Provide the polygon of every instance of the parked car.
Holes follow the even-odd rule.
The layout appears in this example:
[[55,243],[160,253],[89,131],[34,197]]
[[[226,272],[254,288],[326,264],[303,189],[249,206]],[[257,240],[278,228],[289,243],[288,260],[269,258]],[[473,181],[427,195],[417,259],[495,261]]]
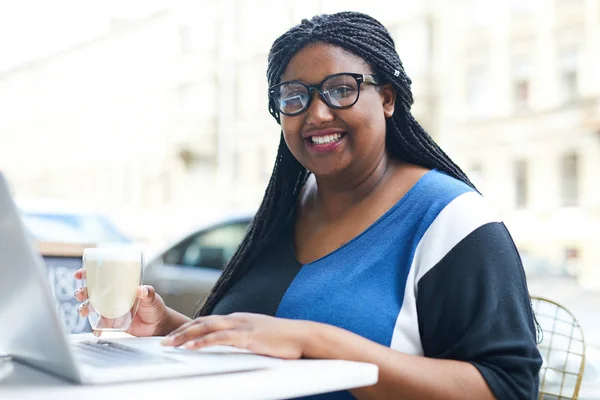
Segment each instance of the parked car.
[[253,217],[250,213],[241,215],[230,216],[201,227],[177,241],[147,261],[144,273],[144,282],[153,286],[165,301],[168,306],[188,316],[193,316],[195,310],[198,303],[212,288],[221,274],[223,268],[235,252],[242,240]]
[[92,211],[78,209],[52,203],[39,202],[34,204],[30,203],[18,204],[21,211],[24,224],[37,241],[44,242],[71,243],[86,243],[98,245],[131,245],[134,241],[124,233],[105,215]]

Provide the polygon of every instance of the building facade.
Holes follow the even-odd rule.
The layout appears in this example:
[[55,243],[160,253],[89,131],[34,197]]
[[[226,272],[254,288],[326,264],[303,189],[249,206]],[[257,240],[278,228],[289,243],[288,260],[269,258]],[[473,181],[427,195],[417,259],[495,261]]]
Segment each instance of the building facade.
[[600,163],[600,78],[600,2],[596,0],[575,0],[491,2],[486,0],[464,1],[470,12],[461,12],[448,6],[443,12],[443,31],[439,66],[440,98],[440,140],[482,191],[496,206],[509,227],[527,266],[565,267],[586,283],[600,286],[600,249],[596,242],[600,232],[600,179],[596,176]]
[[496,2],[490,0],[414,1],[369,1],[307,0],[302,2],[217,0],[164,3],[143,17],[107,19],[106,28],[91,40],[0,73],[0,169],[6,170],[19,197],[57,197],[88,204],[117,215],[137,235],[161,242],[203,220],[234,210],[256,209],[263,195],[274,164],[280,129],[267,111],[267,54],[275,38],[305,17],[351,9],[366,12],[379,19],[390,30],[401,58],[413,83],[415,117],[459,164],[502,214],[528,264],[568,266],[587,282],[600,281],[600,248],[595,243],[600,234],[600,185],[595,173],[600,167],[600,0],[519,0]]
[[218,180],[217,158],[219,126],[218,115],[219,54],[216,40],[219,14],[217,2],[210,2],[201,7],[188,2],[187,7],[155,9],[139,18],[107,18],[105,29],[98,31],[96,36],[49,56],[28,61],[0,74],[0,140],[0,168],[6,172],[17,196],[27,198],[57,198],[114,214],[140,237],[148,237],[170,222],[175,226],[190,219],[186,214],[193,208],[200,216],[219,204],[218,196],[215,192]]

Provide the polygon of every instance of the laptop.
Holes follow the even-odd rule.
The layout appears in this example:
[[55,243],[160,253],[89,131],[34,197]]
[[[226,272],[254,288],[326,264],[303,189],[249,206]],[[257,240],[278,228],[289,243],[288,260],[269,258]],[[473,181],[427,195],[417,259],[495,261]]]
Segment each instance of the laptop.
[[94,384],[211,374],[222,374],[268,368],[276,365],[283,360],[258,355],[228,346],[215,346],[195,351],[181,348],[164,347],[159,344],[161,337],[128,337],[109,339],[97,338],[89,339],[90,335],[68,335],[59,316],[48,278],[45,264],[23,224],[16,206],[10,194],[6,179],[0,171],[0,350],[16,361],[81,384]]

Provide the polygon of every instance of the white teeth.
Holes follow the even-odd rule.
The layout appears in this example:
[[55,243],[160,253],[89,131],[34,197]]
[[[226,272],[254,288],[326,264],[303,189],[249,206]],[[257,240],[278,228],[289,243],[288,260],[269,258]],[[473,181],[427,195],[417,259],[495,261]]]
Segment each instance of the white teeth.
[[324,144],[331,143],[337,141],[341,139],[342,135],[341,133],[336,133],[334,134],[322,136],[312,136],[310,141],[314,144]]

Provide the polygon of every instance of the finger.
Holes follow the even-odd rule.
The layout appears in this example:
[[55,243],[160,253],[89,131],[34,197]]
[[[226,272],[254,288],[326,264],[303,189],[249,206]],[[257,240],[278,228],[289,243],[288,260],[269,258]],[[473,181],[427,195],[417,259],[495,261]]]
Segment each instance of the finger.
[[89,302],[86,300],[78,306],[77,310],[80,316],[82,317],[86,317],[88,316],[90,311],[89,308]]
[[92,332],[94,336],[99,337],[101,336],[102,332],[101,330],[93,330]]
[[227,345],[232,346],[241,347],[240,339],[241,335],[240,331],[232,330],[221,330],[223,331],[214,332],[206,335],[186,342],[183,347],[187,349],[193,350],[205,347],[219,345]]
[[81,302],[87,299],[88,297],[87,287],[83,287],[75,291],[74,296],[76,299],[76,300]]
[[75,271],[74,275],[75,279],[82,280],[82,279],[86,279],[86,271],[82,268],[81,268],[76,271]]
[[161,343],[168,346],[172,346],[176,347],[182,345],[187,342],[212,333],[220,331],[230,330],[235,327],[235,323],[233,320],[221,317],[222,318],[208,318],[201,320],[190,326],[188,328],[173,335],[166,337]]
[[149,285],[141,285],[138,289],[138,298],[143,302],[147,304],[151,304],[155,299],[156,293],[154,287],[153,287]]
[[110,318],[107,318],[100,316],[97,321],[95,329],[98,330],[106,329],[115,327],[114,326],[114,320]]
[[199,317],[195,319],[193,319],[183,324],[165,336],[168,336],[166,337],[174,336],[194,325],[199,323],[207,317]]
[[211,316],[207,316],[199,317],[188,322],[182,325],[168,334],[167,337],[176,335],[187,329],[192,326],[200,323],[206,320],[211,319],[220,319],[225,318],[225,316],[219,315],[209,315]]

